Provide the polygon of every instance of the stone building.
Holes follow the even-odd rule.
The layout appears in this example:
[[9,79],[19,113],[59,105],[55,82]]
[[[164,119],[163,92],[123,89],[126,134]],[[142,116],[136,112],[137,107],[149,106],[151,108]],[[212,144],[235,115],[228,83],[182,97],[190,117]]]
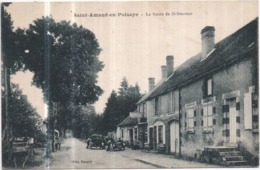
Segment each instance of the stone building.
[[166,66],[162,66],[162,79],[155,87],[154,79],[150,79],[150,83],[151,88],[148,94],[143,97],[138,103],[138,112],[142,114],[147,120],[147,142],[144,143],[150,147],[148,148],[171,153],[182,154],[190,156],[196,155],[196,151],[208,147],[242,147],[252,154],[259,155],[259,139],[258,116],[259,112],[258,107],[258,21],[257,18],[234,33],[217,43],[214,42],[215,32],[214,27],[208,26],[202,29],[201,34],[202,51],[192,57],[174,70],[174,59],[171,55],[166,57]]

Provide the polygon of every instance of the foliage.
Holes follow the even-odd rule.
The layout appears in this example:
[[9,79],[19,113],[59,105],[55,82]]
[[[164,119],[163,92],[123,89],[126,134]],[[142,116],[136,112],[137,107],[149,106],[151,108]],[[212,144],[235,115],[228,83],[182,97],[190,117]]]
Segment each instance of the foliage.
[[80,138],[86,138],[95,133],[98,133],[96,127],[97,129],[98,120],[99,116],[95,113],[95,110],[93,106],[89,105],[85,106],[78,106],[72,117],[72,126],[71,128],[74,136]]
[[34,21],[25,32],[19,29],[20,35],[23,33],[26,46],[24,50],[25,51],[24,56],[25,69],[27,69],[34,73],[33,81],[34,85],[41,88],[45,95],[45,100],[49,101],[62,103],[64,104],[70,101],[76,104],[94,103],[102,93],[102,89],[96,85],[97,81],[97,73],[102,70],[103,66],[102,62],[99,61],[97,57],[101,50],[94,34],[90,31],[76,24],[72,24],[66,21],[56,22],[51,17],[44,17]]
[[11,15],[5,10],[5,7],[9,5],[6,3],[2,3],[1,6],[1,39],[2,45],[1,50],[2,48],[2,61],[5,67],[8,67],[6,68],[10,69],[10,73],[12,74],[19,70],[23,67],[21,55],[18,54],[21,52],[21,43],[19,40],[18,35],[17,33],[13,31],[13,23],[11,19]]
[[[10,115],[11,121],[10,121],[12,129],[13,135],[14,137],[25,136],[29,137],[33,137],[37,139],[43,138],[44,134],[41,129],[43,125],[40,117],[36,110],[32,107],[27,98],[27,96],[23,95],[21,90],[18,85],[14,84],[12,84],[11,88],[11,92],[10,105],[13,107],[10,107]],[[2,96],[2,109],[2,113],[5,113],[5,107],[3,107],[5,105],[4,98],[6,96]],[[5,125],[5,114],[2,114],[2,127],[6,126]]]
[[139,85],[137,84],[134,86],[128,84],[127,79],[126,80],[125,76],[120,84],[120,86],[118,94],[113,90],[110,96],[106,105],[106,107],[103,114],[102,125],[103,129],[103,133],[106,134],[107,132],[116,130],[116,126],[122,121],[129,115],[129,112],[131,112],[135,111],[137,107],[136,104],[141,97]]

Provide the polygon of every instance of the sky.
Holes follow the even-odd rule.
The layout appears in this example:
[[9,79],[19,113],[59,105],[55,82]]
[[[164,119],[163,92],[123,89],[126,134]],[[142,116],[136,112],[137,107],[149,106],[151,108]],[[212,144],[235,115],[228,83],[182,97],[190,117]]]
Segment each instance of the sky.
[[[108,98],[112,91],[118,89],[123,77],[127,78],[129,84],[134,85],[138,83],[142,93],[148,92],[148,77],[154,77],[156,82],[159,82],[161,78],[161,65],[166,65],[166,55],[174,55],[174,67],[178,66],[188,59],[201,51],[201,38],[200,31],[206,26],[215,26],[215,41],[216,43],[245,25],[258,16],[258,1],[251,1],[190,1],[138,2],[77,2],[55,2],[48,3],[32,2],[14,3],[6,9],[11,15],[14,27],[27,28],[35,19],[40,18],[44,15],[51,14],[54,20],[58,22],[64,20],[75,22],[93,32],[97,38],[102,51],[98,57],[105,65],[104,69],[99,73],[98,84],[104,91],[103,95],[99,99],[95,104],[96,112],[102,113]],[[47,115],[44,109],[43,96],[41,90],[31,85],[32,73],[27,71],[18,73],[12,77],[12,81],[19,84],[23,91],[42,117],[46,117]],[[90,14],[101,14],[106,15],[103,17],[91,17]]]

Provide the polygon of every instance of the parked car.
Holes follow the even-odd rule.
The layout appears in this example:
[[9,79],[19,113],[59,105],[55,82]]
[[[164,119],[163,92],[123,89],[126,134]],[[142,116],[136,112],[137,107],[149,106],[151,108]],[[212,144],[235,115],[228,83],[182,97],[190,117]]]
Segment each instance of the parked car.
[[117,151],[125,150],[125,142],[124,142],[121,140],[115,142],[111,141],[107,144],[107,151],[112,151],[113,150],[114,151],[119,150]]
[[95,134],[93,135],[89,138],[87,140],[87,148],[91,148],[92,149],[93,147],[103,149],[105,148],[105,140],[103,136],[98,134]]

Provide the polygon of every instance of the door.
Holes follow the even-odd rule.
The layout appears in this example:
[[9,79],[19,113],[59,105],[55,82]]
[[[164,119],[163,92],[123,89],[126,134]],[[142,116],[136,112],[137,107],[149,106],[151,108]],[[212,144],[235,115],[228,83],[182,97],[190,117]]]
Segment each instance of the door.
[[153,149],[153,128],[149,128],[149,139],[150,149]]
[[133,143],[133,129],[130,129],[129,131],[130,145],[134,144]]
[[229,143],[234,144],[237,142],[237,138],[236,134],[237,128],[236,118],[237,114],[236,107],[236,102],[235,98],[231,98],[233,99],[228,100],[229,106],[229,115],[230,125],[229,123],[230,136]]
[[170,126],[170,151],[173,153],[179,153],[179,123],[175,121],[171,123]]
[[153,137],[154,149],[157,149],[157,126],[154,126],[154,133]]
[[237,142],[236,135],[236,108],[232,107],[231,109],[230,107],[230,143],[235,143]]

